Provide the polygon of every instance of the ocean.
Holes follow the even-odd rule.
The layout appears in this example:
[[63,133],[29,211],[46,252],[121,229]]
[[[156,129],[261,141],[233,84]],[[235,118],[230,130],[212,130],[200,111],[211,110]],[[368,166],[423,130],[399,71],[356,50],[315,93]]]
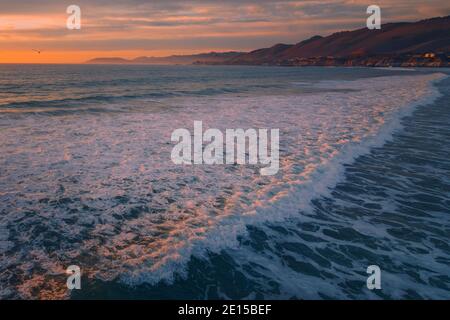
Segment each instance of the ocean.
[[[329,299],[450,299],[450,78],[448,69],[305,68],[222,66],[74,65],[0,65],[0,299]],[[280,130],[280,171],[274,176],[260,176],[258,165],[175,165],[171,160],[171,132],[180,128],[193,129],[194,121],[203,121],[203,128],[263,128]],[[82,269],[82,290],[67,291],[65,269],[75,264]],[[381,269],[382,290],[367,289],[367,266],[376,265]]]

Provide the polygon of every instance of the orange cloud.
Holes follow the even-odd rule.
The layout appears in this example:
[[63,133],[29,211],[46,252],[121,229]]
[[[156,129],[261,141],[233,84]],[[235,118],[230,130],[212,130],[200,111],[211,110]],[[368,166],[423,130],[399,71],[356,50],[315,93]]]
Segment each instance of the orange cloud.
[[[245,51],[267,46],[280,42],[294,43],[316,34],[326,35],[332,32],[364,27],[366,15],[365,8],[368,4],[362,0],[332,0],[320,1],[316,0],[296,1],[291,0],[269,1],[240,0],[216,1],[201,0],[193,2],[177,0],[170,1],[156,0],[149,2],[138,0],[127,0],[115,1],[107,4],[102,0],[78,0],[82,11],[82,30],[66,30],[66,7],[49,0],[44,0],[26,5],[20,2],[15,3],[0,0],[0,40],[1,44],[0,63],[20,62],[47,63],[79,63],[97,56],[119,56],[129,58],[142,55],[152,55],[156,56],[210,51],[239,50]],[[381,0],[377,3],[383,8],[383,22],[406,20],[415,20],[437,15],[444,15],[450,13],[450,5],[447,0],[431,0],[425,4],[416,0]],[[42,54],[38,54],[31,49],[43,50]]]

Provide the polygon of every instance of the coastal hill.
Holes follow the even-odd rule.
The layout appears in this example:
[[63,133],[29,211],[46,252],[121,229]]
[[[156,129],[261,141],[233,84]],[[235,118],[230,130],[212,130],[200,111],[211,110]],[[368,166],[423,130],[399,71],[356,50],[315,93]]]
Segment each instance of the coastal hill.
[[348,66],[403,67],[450,67],[450,16],[445,16],[408,23],[404,22],[383,24],[380,30],[371,30],[364,28],[352,31],[341,31],[325,37],[315,36],[296,44],[277,44],[269,48],[265,48],[246,53],[238,52],[211,53],[192,55],[178,55],[166,57],[141,57],[130,60],[119,58],[97,58],[87,62],[92,63],[147,64],[190,64],[223,65],[271,65],[294,66]]
[[228,64],[273,65],[369,65],[373,63],[383,65],[405,65],[423,62],[430,64],[448,63],[448,54],[450,50],[450,16],[434,18],[412,23],[391,23],[383,25],[380,30],[371,30],[367,28],[351,31],[338,32],[326,37],[316,36],[294,45],[278,44],[270,48],[257,50],[238,56],[227,61]]

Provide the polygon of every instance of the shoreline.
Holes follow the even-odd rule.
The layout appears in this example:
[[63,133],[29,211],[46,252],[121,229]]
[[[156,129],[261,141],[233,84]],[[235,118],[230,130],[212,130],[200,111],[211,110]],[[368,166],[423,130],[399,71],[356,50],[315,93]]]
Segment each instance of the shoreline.
[[397,70],[412,71],[415,69],[436,69],[434,70],[450,69],[450,65],[446,66],[376,66],[354,65],[311,65],[299,66],[266,64],[194,64],[159,64],[131,63],[127,64],[123,63],[0,63],[0,66],[144,66],[167,67],[216,67],[273,67],[296,68],[335,68],[356,69],[360,68],[365,69],[392,70]]

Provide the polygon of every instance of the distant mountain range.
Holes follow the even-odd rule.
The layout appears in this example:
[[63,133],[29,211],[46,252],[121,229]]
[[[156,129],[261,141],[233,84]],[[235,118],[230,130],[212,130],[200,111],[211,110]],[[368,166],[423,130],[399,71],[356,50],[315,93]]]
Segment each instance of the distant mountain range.
[[144,56],[129,60],[121,58],[116,57],[96,58],[88,61],[87,63],[96,64],[184,64],[182,65],[198,63],[200,62],[205,63],[219,63],[227,61],[232,59],[243,54],[243,52],[225,52],[221,53],[213,52],[209,52],[211,53],[206,53],[190,55],[176,55],[164,57],[148,57]]
[[165,64],[197,64],[246,65],[273,65],[296,66],[403,66],[450,67],[450,16],[427,19],[411,23],[390,23],[382,25],[381,30],[371,30],[364,28],[352,31],[338,32],[326,37],[316,36],[295,44],[278,44],[269,48],[260,49],[246,53],[233,52],[200,54],[187,56],[175,56],[159,58],[142,57],[131,60],[127,60],[119,58],[99,58],[89,61],[89,63],[142,63]]

